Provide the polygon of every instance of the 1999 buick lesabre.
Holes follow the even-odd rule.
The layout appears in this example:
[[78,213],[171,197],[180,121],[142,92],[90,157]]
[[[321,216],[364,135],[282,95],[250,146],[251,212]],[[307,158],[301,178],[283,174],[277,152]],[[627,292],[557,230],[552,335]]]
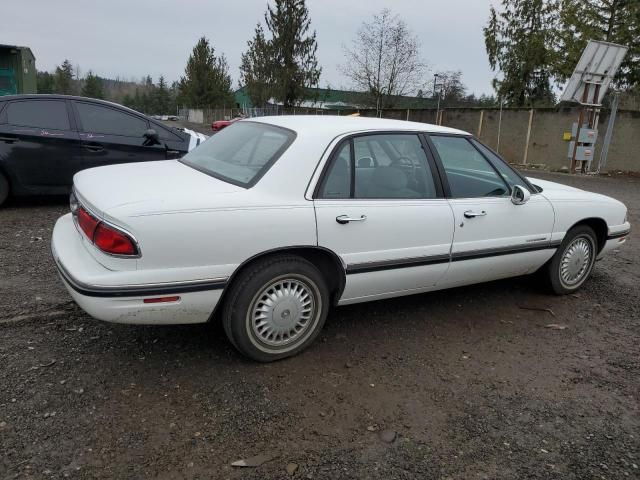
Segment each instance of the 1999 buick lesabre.
[[56,221],[51,248],[63,282],[77,303],[93,317],[107,321],[135,324],[177,324],[206,322],[220,317],[227,335],[240,352],[258,361],[269,361],[297,354],[317,338],[330,307],[435,290],[543,271],[552,290],[559,295],[574,292],[588,279],[596,259],[625,241],[630,229],[625,206],[612,198],[549,182],[524,178],[492,151],[464,131],[418,123],[348,117],[283,116],[239,121],[231,125],[179,160],[102,167],[80,172],[75,176],[70,213]]

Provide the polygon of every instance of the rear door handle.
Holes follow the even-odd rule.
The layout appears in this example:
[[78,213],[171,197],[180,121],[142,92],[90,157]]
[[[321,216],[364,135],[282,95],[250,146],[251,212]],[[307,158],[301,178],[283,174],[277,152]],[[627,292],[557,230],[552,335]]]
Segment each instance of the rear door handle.
[[94,152],[100,152],[104,150],[104,147],[98,144],[84,144],[83,147],[84,148],[87,150]]
[[487,215],[486,211],[476,212],[469,210],[464,212],[464,217],[467,218],[473,218],[481,216],[485,216]]
[[19,140],[18,139],[17,137],[0,137],[0,141],[2,141],[10,144],[15,143]]
[[361,222],[366,220],[367,219],[366,215],[362,215],[358,218],[349,217],[348,215],[341,215],[336,217],[336,222],[340,224],[346,224],[352,222]]

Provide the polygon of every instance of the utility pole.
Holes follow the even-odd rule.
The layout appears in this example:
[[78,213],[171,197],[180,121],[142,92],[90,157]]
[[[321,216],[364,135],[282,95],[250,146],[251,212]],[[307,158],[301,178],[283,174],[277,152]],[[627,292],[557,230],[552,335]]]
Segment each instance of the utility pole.
[[440,105],[442,93],[442,88],[443,84],[438,84],[437,82],[439,74],[435,72],[434,77],[434,85],[433,96],[435,97],[437,92],[438,97],[437,98],[437,106],[436,119],[435,123],[439,125],[440,123],[439,119],[440,115]]

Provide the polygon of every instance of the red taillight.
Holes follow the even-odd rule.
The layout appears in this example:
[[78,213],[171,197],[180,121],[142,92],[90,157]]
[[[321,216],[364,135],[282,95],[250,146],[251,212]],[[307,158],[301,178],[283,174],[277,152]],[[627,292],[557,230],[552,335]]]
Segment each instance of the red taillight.
[[85,234],[89,240],[93,241],[94,233],[98,224],[100,222],[87,212],[84,208],[80,207],[77,211],[77,218],[78,224],[80,228]]
[[117,230],[110,227],[104,223],[100,223],[95,230],[93,241],[96,246],[101,250],[107,253],[122,255],[135,255],[138,253],[135,245],[131,239],[125,234]]
[[83,207],[79,206],[75,212],[78,226],[91,242],[102,251],[110,254],[134,256],[140,254],[134,240],[125,233],[98,220]]

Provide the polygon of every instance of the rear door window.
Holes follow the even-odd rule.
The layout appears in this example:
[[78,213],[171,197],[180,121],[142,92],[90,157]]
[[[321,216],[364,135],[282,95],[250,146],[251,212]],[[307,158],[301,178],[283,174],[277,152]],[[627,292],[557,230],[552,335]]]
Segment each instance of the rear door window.
[[61,100],[28,100],[22,101],[11,102],[7,108],[7,122],[12,125],[46,129],[61,130],[70,130],[69,118],[68,116],[66,102]]
[[76,102],[76,106],[82,130],[88,133],[93,133],[134,137],[142,137],[149,127],[147,121],[143,119],[116,109],[100,105],[81,102]]
[[332,156],[332,163],[328,168],[326,176],[319,192],[320,198],[393,199],[432,199],[438,196],[434,178],[419,137],[415,134],[394,133],[390,134],[358,135],[344,142]]
[[349,141],[343,143],[338,152],[334,154],[333,161],[328,171],[320,192],[320,197],[327,199],[343,199],[350,198],[351,192],[351,142]]
[[184,139],[177,134],[169,128],[162,127],[155,124],[151,124],[150,128],[155,129],[158,134],[159,138],[164,140],[175,141],[181,141]]

